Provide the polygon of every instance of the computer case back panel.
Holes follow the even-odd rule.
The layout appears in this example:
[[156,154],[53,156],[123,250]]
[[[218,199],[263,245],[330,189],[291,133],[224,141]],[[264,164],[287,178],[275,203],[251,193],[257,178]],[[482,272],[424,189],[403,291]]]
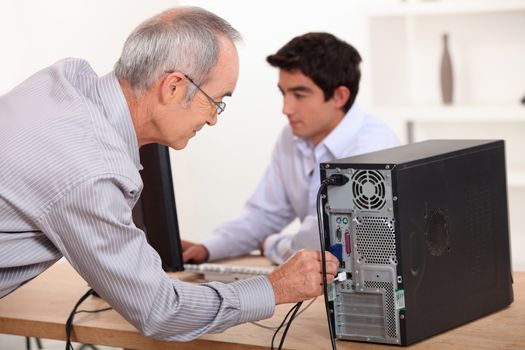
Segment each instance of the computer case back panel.
[[403,306],[395,301],[399,293],[398,271],[399,257],[396,241],[396,232],[393,205],[392,173],[384,167],[360,169],[356,167],[349,168],[335,167],[331,169],[325,169],[327,176],[337,172],[345,175],[351,179],[346,185],[339,187],[329,187],[325,214],[326,229],[324,234],[329,236],[328,246],[330,251],[341,260],[340,271],[346,271],[348,280],[334,285],[332,293],[335,297],[332,304],[335,314],[334,324],[337,336],[342,339],[401,344],[399,312]]
[[326,245],[341,261],[340,271],[346,271],[348,278],[345,282],[335,283],[329,294],[333,312],[332,322],[338,338],[352,340],[407,345],[500,309],[512,302],[510,255],[508,231],[504,146],[502,141],[447,141],[426,142],[322,164],[322,180],[336,173],[344,174],[351,180],[341,187],[331,186],[323,203]]

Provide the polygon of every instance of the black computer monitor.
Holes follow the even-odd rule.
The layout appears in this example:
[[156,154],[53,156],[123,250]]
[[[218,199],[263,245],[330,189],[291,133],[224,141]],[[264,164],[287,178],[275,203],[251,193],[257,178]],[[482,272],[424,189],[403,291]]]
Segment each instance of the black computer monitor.
[[136,225],[145,232],[149,243],[160,255],[165,271],[179,271],[183,270],[182,250],[181,246],[174,193],[169,153],[169,147],[157,144],[148,144],[140,148],[140,157],[143,168],[141,175],[144,185],[141,196],[133,210],[133,219]]

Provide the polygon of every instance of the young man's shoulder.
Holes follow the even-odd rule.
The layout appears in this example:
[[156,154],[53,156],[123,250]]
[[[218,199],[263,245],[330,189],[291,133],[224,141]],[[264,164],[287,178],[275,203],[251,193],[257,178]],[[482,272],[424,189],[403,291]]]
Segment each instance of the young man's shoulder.
[[400,144],[399,139],[391,127],[380,118],[372,114],[363,112],[361,117],[362,121],[359,126],[359,128],[355,133],[355,137],[352,143],[345,151],[345,156],[351,156],[380,150],[398,146]]

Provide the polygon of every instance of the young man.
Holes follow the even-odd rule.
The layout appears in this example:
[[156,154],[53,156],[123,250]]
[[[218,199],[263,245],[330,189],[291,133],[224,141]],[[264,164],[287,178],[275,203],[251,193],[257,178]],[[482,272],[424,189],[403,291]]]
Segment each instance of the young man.
[[[283,112],[290,122],[283,130],[275,146],[270,163],[255,192],[246,204],[240,216],[219,226],[210,239],[201,244],[183,242],[185,261],[203,262],[246,254],[259,247],[269,259],[280,265],[301,248],[319,248],[319,237],[316,210],[316,196],[320,184],[319,163],[396,146],[400,143],[393,132],[377,118],[365,113],[354,103],[359,89],[361,57],[354,47],[328,33],[309,33],[293,39],[267,60],[273,66],[279,68],[279,80],[278,87],[283,96]],[[301,228],[294,235],[282,234],[281,230],[297,217],[301,222]]]
[[[299,301],[322,294],[320,251],[304,250],[267,277],[259,277],[226,285],[221,283],[195,285],[168,278],[162,269],[159,256],[147,242],[144,234],[132,222],[132,209],[142,190],[138,147],[155,141],[179,150],[205,125],[214,125],[225,106],[223,98],[232,94],[238,78],[238,58],[235,42],[240,36],[226,21],[204,10],[196,8],[181,8],[167,11],[144,22],[128,38],[114,72],[98,78],[86,61],[78,59],[66,59],[40,71],[0,98],[0,298],[32,279],[64,256],[97,293],[144,334],[165,340],[189,340],[207,332],[217,332],[237,324],[272,316],[276,304]],[[332,281],[337,268],[337,259],[328,253],[328,281]]]

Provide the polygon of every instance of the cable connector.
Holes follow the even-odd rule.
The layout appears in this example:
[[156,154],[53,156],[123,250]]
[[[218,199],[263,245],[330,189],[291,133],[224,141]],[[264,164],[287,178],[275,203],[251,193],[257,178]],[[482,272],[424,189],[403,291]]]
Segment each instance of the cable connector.
[[345,184],[349,181],[349,178],[346,176],[342,174],[332,174],[329,178],[325,179],[322,184],[323,184],[327,186],[333,185],[331,186],[341,186]]
[[342,271],[338,273],[338,274],[334,279],[334,281],[341,282],[345,281],[347,279],[347,275],[346,271]]

